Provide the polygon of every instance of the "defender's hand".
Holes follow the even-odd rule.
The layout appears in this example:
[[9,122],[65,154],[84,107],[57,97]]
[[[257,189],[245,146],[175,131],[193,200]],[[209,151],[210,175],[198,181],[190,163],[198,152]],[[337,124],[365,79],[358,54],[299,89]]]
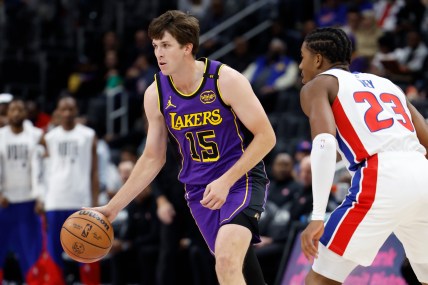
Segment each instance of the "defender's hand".
[[307,259],[312,262],[314,258],[318,258],[318,249],[319,241],[324,231],[324,221],[320,220],[314,220],[316,221],[311,221],[301,235],[301,247],[304,254]]

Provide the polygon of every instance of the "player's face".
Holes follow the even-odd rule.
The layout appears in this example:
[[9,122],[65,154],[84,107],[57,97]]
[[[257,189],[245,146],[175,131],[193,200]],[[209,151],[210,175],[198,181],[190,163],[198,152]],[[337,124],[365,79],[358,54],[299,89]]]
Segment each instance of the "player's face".
[[63,125],[70,125],[74,124],[76,116],[77,116],[77,108],[76,103],[73,99],[69,98],[65,98],[60,101],[58,105],[57,111],[61,121],[62,126]]
[[22,126],[23,122],[26,118],[26,111],[25,107],[24,102],[20,101],[12,101],[9,105],[7,114],[8,116],[8,121],[10,125],[15,126]]
[[318,68],[317,59],[317,55],[312,52],[307,48],[306,43],[307,42],[303,42],[301,49],[301,62],[299,66],[300,71],[301,69],[302,83],[305,84],[314,78],[319,72],[317,66]]
[[180,45],[178,42],[169,32],[165,31],[163,38],[158,40],[155,39],[151,42],[154,48],[154,52],[157,59],[158,65],[164,75],[171,75],[174,71],[177,65],[185,55],[185,46]]

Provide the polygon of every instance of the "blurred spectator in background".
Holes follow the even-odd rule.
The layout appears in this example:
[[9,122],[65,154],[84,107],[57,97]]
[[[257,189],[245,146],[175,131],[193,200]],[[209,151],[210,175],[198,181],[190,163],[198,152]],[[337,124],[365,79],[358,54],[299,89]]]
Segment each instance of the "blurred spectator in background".
[[133,38],[133,42],[129,44],[127,50],[126,55],[127,57],[125,62],[126,66],[132,66],[136,60],[138,56],[142,54],[147,55],[145,56],[149,57],[149,60],[152,64],[154,59],[156,58],[152,58],[153,54],[153,48],[150,39],[148,38],[147,31],[144,29],[140,28],[135,31]]
[[142,53],[136,57],[136,59],[132,66],[127,69],[124,81],[124,85],[129,96],[128,98],[129,102],[128,107],[128,117],[130,122],[134,123],[137,119],[141,117],[141,107],[143,104],[143,99],[144,93],[153,80],[155,73],[159,70],[155,66],[151,64],[148,54]]
[[355,50],[356,34],[359,28],[362,16],[359,8],[355,6],[351,6],[347,11],[346,21],[345,25],[344,25],[340,28],[347,34],[351,41],[353,46],[353,51]]
[[[204,17],[200,21],[200,31],[201,35],[216,27],[226,20],[231,16],[230,11],[225,10],[225,4],[223,0],[211,0],[208,9],[207,9]],[[224,31],[219,34],[214,35],[205,41],[200,44],[199,50],[198,54],[207,57],[221,47],[230,42],[235,34],[236,25],[230,27]]]
[[300,187],[294,176],[294,161],[291,155],[287,153],[278,153],[275,157],[272,164],[270,177],[271,183],[270,181],[269,189],[268,200],[274,202],[278,206],[282,205],[289,201],[292,197],[292,193],[296,192]]
[[[100,67],[92,62],[87,58],[81,58],[75,65],[72,72],[69,75],[67,81],[67,91],[79,100],[86,100],[90,97],[94,96],[98,94],[103,90],[104,86],[103,87],[104,81],[102,77]],[[84,109],[81,110],[84,111]]]
[[345,25],[346,21],[347,6],[340,0],[321,0],[321,7],[319,11],[315,16],[315,20],[318,27],[337,26],[341,26]]
[[[293,229],[293,224],[298,223],[306,223],[312,211],[313,198],[312,197],[312,177],[310,159],[309,155],[303,158],[301,162],[301,169],[297,178],[297,188],[292,187],[295,190],[284,191],[284,195],[283,199],[273,200],[273,196],[269,196],[265,216],[261,218],[261,228],[262,242],[256,245],[256,253],[260,261],[266,280],[267,284],[273,284],[277,273],[281,258],[285,248],[285,244]],[[331,211],[337,206],[333,196],[330,196],[330,201],[328,205],[328,210]]]
[[397,14],[398,12],[404,4],[404,0],[379,0],[374,2],[373,9],[375,12],[375,16],[377,20],[377,24],[383,31],[388,32],[395,32],[396,27],[397,23]]
[[101,68],[105,65],[108,52],[115,52],[115,56],[118,58],[121,58],[122,52],[122,46],[121,41],[115,31],[111,30],[103,33],[101,40],[98,44],[90,46],[90,50],[85,53],[89,56],[89,61],[95,63],[95,65]]
[[310,155],[312,147],[311,141],[303,140],[297,144],[293,155],[294,159],[294,173],[297,178],[299,175],[300,169],[300,165],[303,158]]
[[420,32],[421,25],[425,11],[425,6],[423,5],[422,0],[404,0],[404,4],[399,10],[396,16],[396,26],[395,33],[397,40],[397,44],[401,46],[406,44],[406,37],[407,33],[413,30]]
[[261,243],[255,245],[255,250],[260,262],[265,280],[269,284],[274,284],[275,278],[284,248],[286,241],[288,226],[289,208],[291,204],[295,202],[295,198],[301,189],[301,185],[293,178],[293,158],[287,153],[278,153],[275,157],[272,166],[269,189],[265,211],[262,213],[259,225],[261,237]]
[[224,63],[241,72],[242,72],[252,63],[254,59],[254,55],[251,50],[249,46],[249,42],[242,36],[236,36],[233,41],[234,45],[234,49],[229,53],[224,56],[220,61]]
[[104,89],[106,90],[113,89],[122,85],[123,81],[122,77],[120,73],[119,58],[118,54],[116,50],[110,50],[105,53],[104,66],[104,75],[105,85]]
[[211,0],[177,0],[178,9],[182,11],[190,14],[194,16],[200,21],[205,18],[204,17],[206,14],[211,2]]
[[270,43],[269,48],[265,55],[260,56],[243,71],[243,75],[250,81],[255,93],[268,113],[273,110],[281,93],[289,88],[294,86],[298,77],[299,71],[297,63],[293,59],[286,55],[286,46],[285,42],[275,37]]
[[355,33],[355,49],[353,53],[352,62],[350,67],[351,71],[365,72],[369,70],[371,60],[379,49],[378,43],[378,39],[383,35],[383,31],[377,26],[375,16],[373,10],[366,10],[361,13],[361,21]]
[[420,33],[415,30],[408,32],[406,45],[395,49],[394,52],[397,61],[387,65],[384,65],[387,78],[391,80],[405,90],[409,85],[414,84],[421,79],[423,70],[422,70],[424,62],[428,54],[428,49],[426,44],[421,39]]
[[50,115],[40,109],[40,105],[37,101],[33,100],[26,100],[25,102],[27,113],[27,117],[35,127],[39,128],[46,132],[51,119]]
[[0,127],[1,127],[5,126],[8,122],[8,119],[7,112],[9,104],[12,100],[13,99],[13,95],[9,93],[1,93],[0,96]]
[[[60,241],[59,233],[64,222],[71,214],[85,206],[89,207],[97,205],[99,189],[99,183],[97,157],[96,147],[97,143],[96,135],[94,130],[85,126],[76,123],[78,112],[76,100],[70,96],[66,96],[59,99],[57,107],[57,111],[60,118],[60,125],[48,132],[45,137],[45,143],[48,159],[46,174],[47,191],[44,198],[45,204],[47,227],[47,248],[57,267],[60,271],[64,272],[63,250]],[[80,282],[87,284],[99,284],[100,274],[99,262],[83,264],[80,268]]]
[[128,161],[132,161],[130,162],[136,163],[136,162],[138,158],[137,148],[133,145],[129,144],[123,146],[120,151],[120,158],[119,162]]
[[394,36],[394,34],[390,33],[385,33],[378,39],[378,43],[379,49],[375,54],[371,62],[370,67],[370,72],[377,75],[381,76],[385,76],[385,68],[382,62],[389,61],[396,61],[397,59],[396,55],[394,52],[396,46]]
[[378,39],[382,36],[383,32],[380,28],[378,28],[373,10],[364,10],[361,14],[361,21],[355,33],[355,41],[356,39],[355,50],[356,56],[368,58],[366,59],[370,61],[379,48],[378,43]]
[[43,191],[41,178],[43,149],[40,144],[44,132],[40,128],[24,126],[24,121],[27,115],[24,100],[14,99],[9,104],[7,112],[8,124],[0,129],[0,171],[1,175],[0,184],[0,226],[2,230],[0,234],[0,283],[3,284],[3,275],[4,261],[9,253],[14,253],[19,263],[23,281],[30,285],[43,284],[48,273],[44,267],[42,223],[39,215],[43,210],[42,205]]

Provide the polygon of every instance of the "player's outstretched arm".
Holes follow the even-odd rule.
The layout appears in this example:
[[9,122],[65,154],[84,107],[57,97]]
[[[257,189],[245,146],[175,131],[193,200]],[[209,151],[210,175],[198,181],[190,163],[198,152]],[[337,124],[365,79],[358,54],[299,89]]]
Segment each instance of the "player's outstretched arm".
[[108,204],[102,207],[95,208],[95,210],[102,212],[111,221],[116,217],[117,213],[127,205],[142,191],[149,185],[159,172],[163,166],[166,160],[167,138],[167,129],[162,115],[159,109],[158,103],[157,92],[154,82],[146,91],[144,98],[144,107],[148,122],[148,129],[146,143],[143,153],[137,162],[130,176],[126,182]]

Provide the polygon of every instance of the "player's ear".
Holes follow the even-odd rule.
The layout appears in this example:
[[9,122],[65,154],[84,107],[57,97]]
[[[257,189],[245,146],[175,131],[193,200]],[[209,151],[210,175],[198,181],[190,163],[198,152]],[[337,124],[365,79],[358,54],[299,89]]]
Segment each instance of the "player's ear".
[[323,62],[323,56],[321,54],[317,53],[315,56],[314,61],[316,62],[314,62],[316,67],[319,68],[322,66]]
[[193,49],[193,44],[189,43],[185,45],[185,54],[191,54]]

